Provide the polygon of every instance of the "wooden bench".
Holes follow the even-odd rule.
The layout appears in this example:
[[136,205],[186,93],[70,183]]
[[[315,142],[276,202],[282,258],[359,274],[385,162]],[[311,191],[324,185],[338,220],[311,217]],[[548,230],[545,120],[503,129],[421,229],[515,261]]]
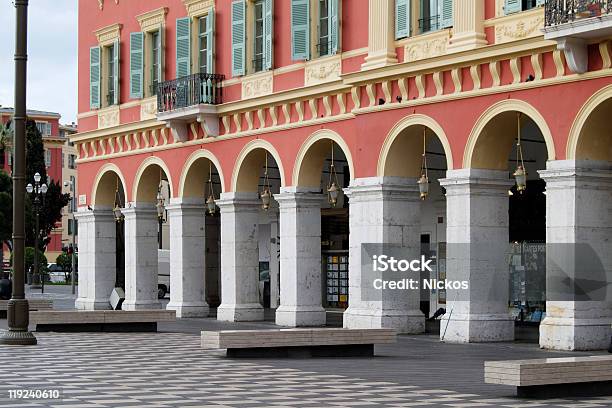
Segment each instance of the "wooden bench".
[[332,328],[296,328],[294,329],[235,330],[215,331],[201,331],[201,346],[205,349],[227,349],[227,357],[327,357],[374,356],[374,344],[387,344],[396,342],[396,331],[392,329],[354,329]]
[[30,313],[30,323],[35,325],[38,332],[50,331],[61,332],[96,332],[100,331],[111,332],[142,332],[157,331],[157,322],[176,321],[176,311],[157,309],[155,310],[119,311],[107,310],[85,311],[78,310],[60,311],[36,311]]
[[[28,299],[29,311],[46,310],[53,310],[53,299]],[[0,300],[0,318],[6,318],[7,314],[8,306],[8,300]]]
[[528,397],[545,398],[567,396],[593,396],[612,395],[612,355],[597,355],[593,356],[502,361],[489,361],[485,362],[484,374],[486,383],[516,386],[518,397]]

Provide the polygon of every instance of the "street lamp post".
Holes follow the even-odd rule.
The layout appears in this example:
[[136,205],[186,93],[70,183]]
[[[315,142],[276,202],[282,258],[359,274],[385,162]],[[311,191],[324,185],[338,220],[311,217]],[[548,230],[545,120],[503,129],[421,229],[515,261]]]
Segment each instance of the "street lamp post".
[[9,330],[3,332],[0,338],[0,344],[17,345],[35,345],[37,341],[36,337],[28,331],[29,319],[29,306],[24,294],[25,228],[24,206],[25,190],[25,178],[26,96],[27,44],[27,14],[28,0],[14,0],[16,10],[15,63],[15,108],[13,120],[14,128],[14,157],[12,173],[13,183],[13,273],[12,296],[8,303],[7,320]]
[[76,210],[76,188],[75,183],[73,178],[69,181],[64,181],[64,186],[69,186],[71,194],[71,208],[70,208],[72,215],[72,235],[71,268],[71,293],[75,295],[75,285],[76,263],[76,218],[75,214]]
[[37,172],[34,176],[34,185],[30,184],[26,185],[26,191],[30,194],[34,194],[33,208],[35,213],[35,237],[34,260],[34,272],[32,278],[32,288],[37,288],[41,283],[42,293],[44,293],[44,277],[41,279],[39,268],[38,256],[39,238],[40,233],[39,220],[41,201],[41,197],[44,197],[47,191],[47,185],[44,183],[40,185],[41,175]]

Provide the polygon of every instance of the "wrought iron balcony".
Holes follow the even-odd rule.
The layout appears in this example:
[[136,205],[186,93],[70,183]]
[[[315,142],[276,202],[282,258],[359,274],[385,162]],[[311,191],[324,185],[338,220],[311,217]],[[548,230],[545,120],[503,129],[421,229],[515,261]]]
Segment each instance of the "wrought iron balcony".
[[588,56],[587,47],[589,39],[604,38],[612,35],[612,0],[545,0],[545,25],[544,29],[545,39],[557,41],[559,49],[564,51],[569,68],[576,73],[585,73],[588,67]]
[[163,82],[158,85],[157,93],[158,103],[158,112],[166,112],[201,104],[205,104],[216,105],[222,103],[222,87],[221,85],[225,75],[203,73],[199,73]]
[[218,136],[218,118],[216,106],[222,103],[222,83],[225,75],[199,73],[167,81],[157,85],[157,120],[165,121],[167,126],[172,129],[173,137],[178,141],[184,141],[188,139],[190,127],[193,134],[196,130],[195,125],[196,121],[201,125],[203,132],[208,136]]
[[545,5],[545,25],[546,27],[569,23],[583,19],[598,17],[608,14],[612,14],[612,0],[546,0]]

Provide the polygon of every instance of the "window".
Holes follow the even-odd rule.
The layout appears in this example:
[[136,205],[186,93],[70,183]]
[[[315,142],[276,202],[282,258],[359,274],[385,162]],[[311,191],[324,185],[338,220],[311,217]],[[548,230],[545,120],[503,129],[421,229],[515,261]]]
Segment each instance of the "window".
[[52,132],[52,127],[51,123],[45,122],[36,122],[36,126],[38,130],[41,134],[43,136],[50,136]]
[[151,84],[150,95],[157,95],[157,87],[161,79],[161,36],[159,31],[155,31],[151,33],[151,47],[152,51],[151,56]]
[[[116,40],[105,46],[98,46],[90,48],[90,108],[95,110],[103,106],[119,105],[119,40]],[[102,101],[102,95],[105,96]]]
[[329,13],[329,0],[319,0],[319,24],[318,28],[319,34],[319,41],[318,46],[319,56],[325,56],[329,54]]
[[49,150],[45,150],[44,155],[45,165],[47,168],[51,167],[52,162],[52,158],[51,151]]
[[504,14],[510,14],[531,9],[536,7],[543,6],[546,0],[505,0],[504,7]]
[[68,159],[68,168],[71,169],[76,169],[76,155],[72,154],[69,154]]
[[209,39],[209,32],[207,24],[208,17],[206,16],[198,18],[198,57],[199,73],[209,73],[209,71],[213,67],[209,67],[209,51],[208,47]]
[[314,56],[322,56],[333,55],[337,53],[339,49],[340,38],[340,31],[339,16],[341,15],[340,6],[340,0],[291,0],[291,21],[292,43],[292,60],[307,60]]
[[424,33],[438,30],[452,26],[453,2],[452,0],[420,0],[419,32]]
[[254,41],[253,64],[253,68],[254,72],[262,71],[263,67],[264,51],[264,10],[263,0],[255,0],[254,17]]
[[[115,98],[115,81],[114,77],[115,71],[115,65],[114,67],[115,62],[114,58],[107,58],[108,63],[107,88],[108,89],[107,96],[107,105],[109,106],[114,104]],[[108,48],[107,46],[105,52],[110,56],[114,55],[114,45],[110,45]]]
[[[233,0],[231,11],[232,65],[232,76],[239,76],[255,72],[272,69],[273,49],[273,0]],[[247,31],[253,34],[252,40],[247,44]],[[251,61],[252,65],[245,62]]]
[[65,154],[66,153],[62,152],[61,157],[61,165],[63,169],[65,166]]

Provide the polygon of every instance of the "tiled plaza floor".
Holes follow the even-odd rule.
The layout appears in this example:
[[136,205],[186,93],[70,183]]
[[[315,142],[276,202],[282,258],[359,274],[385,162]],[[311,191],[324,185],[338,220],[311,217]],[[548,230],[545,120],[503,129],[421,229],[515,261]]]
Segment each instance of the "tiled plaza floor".
[[[274,327],[271,323],[229,324],[210,319],[190,319],[160,326],[161,333],[77,333],[73,334],[37,333],[39,345],[31,347],[0,346],[0,407],[300,407],[577,407],[612,407],[612,397],[540,400],[528,400],[515,398],[511,387],[483,384],[483,361],[575,355],[580,353],[546,352],[538,349],[536,344],[509,343],[456,345],[440,343],[436,336],[400,336],[397,344],[377,347],[377,358],[297,359],[228,359],[220,352],[200,349],[198,331],[204,329]],[[11,400],[8,393],[13,389],[58,389],[62,397],[54,400]],[[6,327],[6,320],[0,320],[0,328]]]

